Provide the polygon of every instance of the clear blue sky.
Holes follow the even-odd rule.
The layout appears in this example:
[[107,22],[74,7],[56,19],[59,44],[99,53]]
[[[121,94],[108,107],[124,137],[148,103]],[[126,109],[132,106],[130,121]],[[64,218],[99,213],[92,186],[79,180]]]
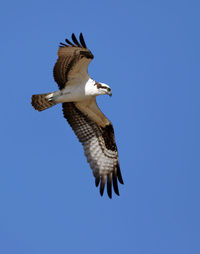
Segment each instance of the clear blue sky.
[[[134,1],[38,1],[5,1],[1,3],[0,13],[1,49],[1,159],[0,182],[0,253],[7,254],[103,253],[150,254],[200,254],[200,109],[200,1],[146,1],[142,0]],[[77,34],[83,32],[87,44],[95,56],[89,68],[90,75],[98,81],[105,82],[112,87],[113,97],[103,96],[97,100],[101,108],[113,123],[120,157],[120,163],[125,185],[120,185],[120,197],[114,196],[111,201],[106,195],[101,198],[94,184],[94,178],[83,154],[82,148],[63,116],[60,105],[40,113],[34,111],[30,104],[31,94],[53,91],[57,89],[52,73],[59,42],[70,36],[72,32]]]

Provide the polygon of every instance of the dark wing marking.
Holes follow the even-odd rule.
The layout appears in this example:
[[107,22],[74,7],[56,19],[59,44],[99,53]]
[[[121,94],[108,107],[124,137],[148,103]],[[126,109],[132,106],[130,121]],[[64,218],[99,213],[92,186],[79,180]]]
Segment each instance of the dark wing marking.
[[63,43],[60,43],[60,47],[68,47],[68,45]]
[[109,175],[108,173],[107,180],[107,192],[109,197],[112,198],[112,173],[110,173]]
[[112,125],[110,124],[111,125],[107,125],[103,130],[102,136],[103,136],[106,148],[109,150],[115,151],[117,150],[116,143],[112,141],[114,141],[114,130]]
[[121,173],[119,165],[119,162],[117,165],[117,177],[120,183],[123,184],[124,184]]
[[88,49],[87,48],[84,40],[82,34],[80,34],[80,44],[74,34],[72,34],[72,39],[74,43],[74,44],[70,41],[67,39],[65,40],[67,44],[63,43],[60,43],[60,47],[58,51],[58,58],[53,70],[54,78],[59,87],[59,89],[63,89],[65,87],[66,83],[72,79],[74,80],[74,82],[83,78],[87,79],[88,77],[87,69],[88,65],[90,62],[94,57],[90,50]]
[[114,134],[113,128],[111,124],[104,128],[99,126],[94,122],[88,118],[85,114],[76,107],[74,103],[63,103],[63,113],[68,122],[74,131],[79,140],[82,144],[84,149],[85,154],[95,177],[95,183],[97,187],[100,182],[100,194],[103,195],[105,184],[107,178],[107,192],[109,197],[112,198],[112,184],[116,194],[119,195],[117,179],[123,184],[123,182],[119,166],[117,148],[115,143]]
[[67,43],[73,47],[74,47],[76,46],[72,43],[66,38],[65,40],[66,42]]
[[81,46],[76,38],[77,37],[73,34],[75,33],[72,34],[72,39],[75,44],[79,47],[81,47]]
[[79,39],[81,44],[83,48],[87,48],[86,44],[83,37],[82,33],[80,33]]

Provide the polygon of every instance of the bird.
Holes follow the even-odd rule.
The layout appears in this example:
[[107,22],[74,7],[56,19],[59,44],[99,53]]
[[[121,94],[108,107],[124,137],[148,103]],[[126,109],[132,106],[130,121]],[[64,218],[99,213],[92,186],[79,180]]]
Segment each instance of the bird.
[[118,182],[124,184],[120,168],[119,161],[118,150],[116,144],[113,126],[111,121],[107,118],[99,108],[96,102],[96,97],[100,95],[107,95],[112,96],[111,88],[105,83],[98,82],[91,78],[88,73],[88,66],[94,57],[92,53],[87,47],[82,33],[79,34],[79,42],[74,33],[71,34],[72,41],[65,39],[65,43],[60,43],[59,48],[57,53],[58,57],[53,70],[54,79],[57,84],[59,89],[57,91],[41,94],[34,94],[31,98],[31,103],[35,110],[39,111],[39,112],[49,108],[59,103],[62,103],[63,114],[69,124],[77,137],[82,144],[86,158],[93,172],[96,187],[99,186],[100,195],[103,196],[105,185],[107,185],[107,193],[110,199],[112,196],[112,188],[118,197],[119,194]]

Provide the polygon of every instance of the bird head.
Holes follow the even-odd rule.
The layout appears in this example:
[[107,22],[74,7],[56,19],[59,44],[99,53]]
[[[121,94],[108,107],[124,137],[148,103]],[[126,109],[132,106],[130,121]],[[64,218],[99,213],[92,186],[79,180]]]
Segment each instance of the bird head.
[[93,85],[95,85],[97,90],[98,90],[98,94],[100,95],[109,94],[107,95],[112,96],[112,92],[110,87],[106,84],[104,83],[97,82]]

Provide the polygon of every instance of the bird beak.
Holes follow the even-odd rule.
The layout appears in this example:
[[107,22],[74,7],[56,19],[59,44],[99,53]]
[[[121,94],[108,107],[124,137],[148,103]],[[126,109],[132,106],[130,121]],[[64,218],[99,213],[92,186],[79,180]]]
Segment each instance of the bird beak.
[[112,96],[112,92],[110,92],[112,91],[108,92],[108,94],[111,98]]

